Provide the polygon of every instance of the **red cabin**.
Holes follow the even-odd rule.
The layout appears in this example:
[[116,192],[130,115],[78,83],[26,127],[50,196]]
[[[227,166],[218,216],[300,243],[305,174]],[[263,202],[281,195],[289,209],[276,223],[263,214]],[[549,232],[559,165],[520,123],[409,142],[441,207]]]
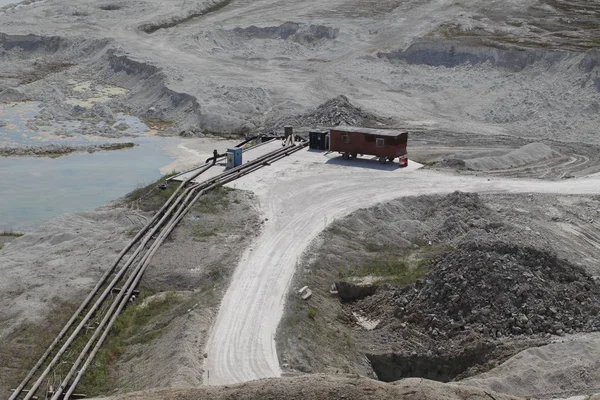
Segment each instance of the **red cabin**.
[[394,158],[406,155],[408,132],[404,132],[393,130],[373,129],[354,127],[340,126],[330,129],[329,140],[329,150],[341,153],[344,159],[354,158],[358,155],[371,155],[379,157],[379,161],[383,163],[394,160]]

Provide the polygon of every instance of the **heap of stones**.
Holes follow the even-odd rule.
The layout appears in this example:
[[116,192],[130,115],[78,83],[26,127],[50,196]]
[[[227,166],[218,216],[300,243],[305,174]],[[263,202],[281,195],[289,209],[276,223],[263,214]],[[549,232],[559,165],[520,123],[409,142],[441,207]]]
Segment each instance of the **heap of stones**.
[[550,253],[527,247],[503,243],[467,243],[438,259],[423,279],[393,292],[394,316],[402,322],[419,327],[433,337],[452,337],[464,331],[475,331],[495,337],[518,335],[549,334],[562,335],[566,333],[600,331],[600,280],[587,274],[583,269],[557,257]]
[[284,118],[277,121],[267,126],[266,130],[274,132],[283,131],[283,127],[287,125],[297,128],[301,127],[308,128],[324,127],[324,128],[342,125],[355,126],[369,126],[375,122],[386,123],[384,119],[374,114],[365,111],[351,104],[348,98],[342,94],[318,106],[316,109],[301,115]]

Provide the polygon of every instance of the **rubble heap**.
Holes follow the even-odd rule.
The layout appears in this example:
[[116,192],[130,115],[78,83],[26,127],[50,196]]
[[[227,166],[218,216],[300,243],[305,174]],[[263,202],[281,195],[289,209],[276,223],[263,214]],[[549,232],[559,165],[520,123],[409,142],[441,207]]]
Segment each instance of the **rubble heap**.
[[475,331],[495,337],[524,334],[559,334],[600,330],[600,280],[589,275],[582,269],[549,253],[532,248],[502,243],[462,244],[458,249],[443,256],[432,266],[429,273],[422,279],[413,284],[395,291],[395,316],[403,322],[419,326],[432,336],[445,336],[452,337],[463,331]]
[[265,130],[273,132],[282,131],[285,125],[302,128],[329,127],[342,125],[357,126],[370,126],[377,123],[382,124],[391,122],[372,113],[363,110],[351,104],[348,98],[342,94],[318,106],[316,109],[300,115],[286,117],[272,123],[267,123]]

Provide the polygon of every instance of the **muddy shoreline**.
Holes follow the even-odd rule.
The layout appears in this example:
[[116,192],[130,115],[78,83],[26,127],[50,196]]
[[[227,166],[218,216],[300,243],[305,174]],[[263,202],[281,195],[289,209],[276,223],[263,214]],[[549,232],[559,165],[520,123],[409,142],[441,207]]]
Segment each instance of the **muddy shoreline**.
[[116,150],[129,149],[137,145],[132,142],[126,142],[124,143],[109,143],[93,145],[71,146],[50,144],[52,145],[38,146],[10,147],[0,147],[0,156],[5,157],[49,157],[53,158],[77,152],[85,152],[92,153],[100,151],[112,151]]

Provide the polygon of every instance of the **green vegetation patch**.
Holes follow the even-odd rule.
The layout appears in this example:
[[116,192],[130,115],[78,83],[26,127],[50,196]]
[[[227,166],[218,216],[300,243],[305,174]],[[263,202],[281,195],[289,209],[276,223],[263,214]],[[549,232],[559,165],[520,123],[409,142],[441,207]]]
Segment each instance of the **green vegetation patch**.
[[147,301],[143,300],[149,296],[141,295],[137,303],[126,308],[117,319],[111,330],[107,340],[103,345],[78,386],[77,392],[92,396],[111,392],[116,386],[117,378],[113,375],[117,363],[124,355],[128,347],[136,345],[145,345],[159,338],[171,321],[182,313],[177,310],[185,303],[183,298],[173,292],[169,292],[164,295]]
[[363,244],[365,249],[371,257],[355,265],[349,265],[338,268],[338,273],[341,278],[360,277],[370,276],[383,278],[378,281],[398,286],[403,286],[412,283],[421,278],[428,272],[429,268],[439,256],[453,250],[453,247],[448,245],[430,245],[423,241],[415,241],[413,248],[407,248],[402,251],[390,251],[375,244],[368,242]]
[[[145,211],[157,211],[172,195],[180,184],[180,182],[170,181],[167,182],[166,179],[176,174],[176,172],[172,172],[172,173],[165,175],[158,180],[148,185],[139,187],[125,196],[125,200],[133,206]],[[161,189],[160,186],[164,184],[166,185],[166,189]]]
[[[0,375],[5,387],[15,388],[35,364],[76,309],[79,304],[67,302],[57,297],[53,297],[48,300],[49,311],[44,319],[38,323],[26,323],[17,327],[0,341],[0,359],[4,361],[0,369]],[[6,294],[13,298],[26,293],[27,289],[23,287],[10,289]]]
[[9,237],[20,237],[24,235],[24,233],[9,231],[2,231],[4,232],[0,232],[0,236]]
[[216,230],[205,230],[203,227],[199,226],[192,231],[192,234],[195,240],[200,241],[206,241],[208,237],[209,238],[214,236],[218,236]]
[[313,320],[316,318],[317,314],[317,310],[315,307],[311,306],[309,306],[307,310],[307,317]]
[[220,186],[210,191],[205,193],[198,201],[192,209],[192,212],[208,214],[213,214],[223,210],[227,210],[230,205],[229,193],[235,190],[224,186]]
[[202,134],[209,136],[225,139],[239,140],[241,138],[245,137],[245,132],[228,132],[214,131],[206,129],[202,130]]
[[413,266],[409,265],[406,261],[391,257],[387,258],[379,258],[371,260],[367,262],[351,272],[351,275],[357,277],[371,276],[378,277],[384,277],[383,281],[395,285],[404,285],[412,283],[423,277],[428,270],[428,266],[426,262],[420,262]]

